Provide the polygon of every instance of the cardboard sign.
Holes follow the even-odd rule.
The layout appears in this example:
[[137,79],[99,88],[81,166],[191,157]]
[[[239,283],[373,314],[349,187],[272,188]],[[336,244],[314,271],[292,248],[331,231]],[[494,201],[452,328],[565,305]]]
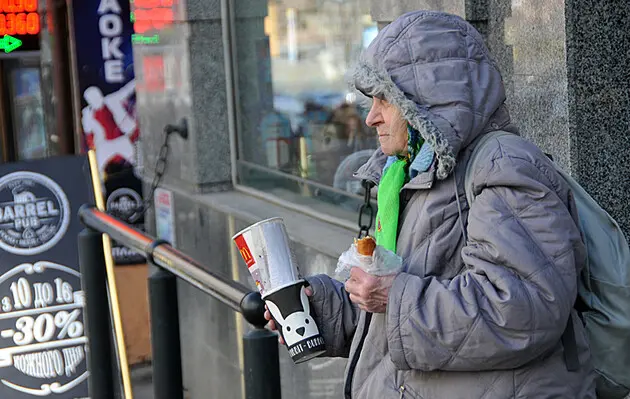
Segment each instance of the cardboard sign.
[[58,399],[88,398],[87,343],[83,316],[84,300],[78,262],[77,235],[83,228],[77,215],[80,205],[92,202],[88,163],[85,155],[0,165],[0,286],[0,399],[21,399],[41,397],[50,397]]

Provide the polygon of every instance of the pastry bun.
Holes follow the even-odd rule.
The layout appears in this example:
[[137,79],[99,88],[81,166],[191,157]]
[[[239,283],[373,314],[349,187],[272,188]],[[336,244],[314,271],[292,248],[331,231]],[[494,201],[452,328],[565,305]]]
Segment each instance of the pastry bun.
[[371,256],[375,250],[376,244],[375,240],[372,237],[368,236],[361,239],[354,240],[356,245],[358,253],[365,256]]

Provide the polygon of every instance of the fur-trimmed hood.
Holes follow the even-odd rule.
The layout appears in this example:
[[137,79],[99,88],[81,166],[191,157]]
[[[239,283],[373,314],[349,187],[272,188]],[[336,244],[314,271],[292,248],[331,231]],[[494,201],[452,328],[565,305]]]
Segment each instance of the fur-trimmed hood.
[[459,152],[485,130],[495,114],[502,114],[502,124],[509,124],[509,116],[504,106],[505,92],[500,72],[485,46],[482,36],[468,23],[459,17],[445,13],[429,11],[417,11],[403,15],[382,29],[363,54],[352,74],[352,83],[357,90],[365,95],[382,97],[399,108],[403,116],[435,150],[437,162],[436,173],[438,179],[444,179],[453,171]]

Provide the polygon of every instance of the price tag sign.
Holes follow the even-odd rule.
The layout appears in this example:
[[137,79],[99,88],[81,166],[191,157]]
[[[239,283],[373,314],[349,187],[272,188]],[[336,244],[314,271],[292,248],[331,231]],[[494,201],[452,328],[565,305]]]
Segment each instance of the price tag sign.
[[92,202],[86,156],[53,158],[44,160],[0,165],[0,399],[15,399],[45,397],[71,399],[88,398],[87,376],[87,339],[84,323],[84,300],[78,262],[77,237],[82,227],[77,215],[80,205]]

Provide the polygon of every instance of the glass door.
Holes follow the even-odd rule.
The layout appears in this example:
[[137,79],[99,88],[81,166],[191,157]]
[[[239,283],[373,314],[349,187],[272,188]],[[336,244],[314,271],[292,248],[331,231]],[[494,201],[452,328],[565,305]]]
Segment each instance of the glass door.
[[43,158],[49,155],[42,100],[40,70],[36,63],[31,64],[19,61],[7,70],[7,80],[9,92],[9,101],[11,109],[11,124],[10,128],[13,138],[15,157],[16,161]]

